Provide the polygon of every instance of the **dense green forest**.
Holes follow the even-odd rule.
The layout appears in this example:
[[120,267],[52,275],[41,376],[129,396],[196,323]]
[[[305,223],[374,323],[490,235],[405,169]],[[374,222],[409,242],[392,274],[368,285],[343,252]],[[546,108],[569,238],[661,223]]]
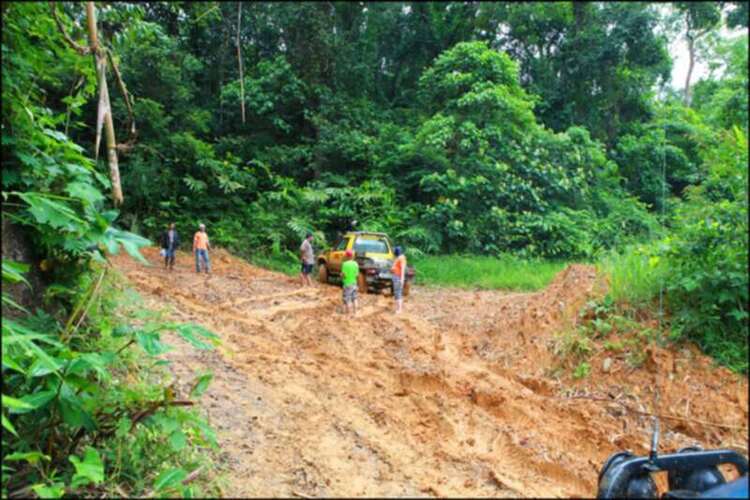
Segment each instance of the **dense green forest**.
[[[154,424],[175,444],[157,486],[138,483],[147,466],[132,458],[158,446],[160,434],[128,434],[125,408],[171,402],[157,385],[140,391],[119,386],[114,375],[136,361],[118,346],[129,339],[154,355],[160,353],[159,332],[174,328],[201,348],[212,335],[199,327],[152,322],[139,332],[109,320],[113,296],[88,309],[106,267],[102,257],[121,245],[135,256],[149,237],[153,242],[169,222],[176,222],[186,244],[199,221],[206,224],[213,243],[247,257],[289,262],[305,232],[314,231],[319,249],[355,218],[362,229],[386,231],[412,256],[454,254],[598,262],[607,273],[620,311],[655,311],[661,296],[671,340],[691,339],[723,363],[745,374],[748,366],[748,4],[731,2],[626,3],[316,2],[303,3],[169,2],[95,4],[100,48],[95,58],[105,70],[117,149],[96,136],[102,82],[91,54],[86,3],[4,3],[2,7],[3,217],[25,227],[47,271],[55,311],[30,313],[3,325],[3,496],[34,483],[36,494],[54,495],[94,487],[103,480],[100,453],[115,453],[100,443],[116,439],[133,457],[106,457],[132,493],[201,494],[178,485],[201,460],[181,452],[185,441],[175,422],[189,422],[189,432],[211,445],[210,429],[195,414],[174,407]],[[672,85],[670,42],[684,40],[692,63],[704,63],[708,74]],[[112,203],[111,154],[117,154],[124,203]],[[3,258],[3,283],[24,282],[24,267]],[[91,340],[78,327],[108,334]],[[3,308],[21,307],[4,294]]]

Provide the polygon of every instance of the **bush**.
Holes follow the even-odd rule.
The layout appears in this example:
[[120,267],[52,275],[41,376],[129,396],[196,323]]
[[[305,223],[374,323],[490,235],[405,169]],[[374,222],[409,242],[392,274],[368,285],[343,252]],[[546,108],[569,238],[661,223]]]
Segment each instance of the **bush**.
[[684,336],[695,340],[708,352],[734,369],[746,372],[748,367],[748,236],[747,137],[736,127],[732,133],[727,132],[722,142],[711,154],[708,160],[709,171],[707,182],[688,191],[687,202],[679,207],[676,214],[674,234],[664,240],[657,254],[669,259],[669,271],[667,278],[668,301],[673,317],[673,332],[676,337]]

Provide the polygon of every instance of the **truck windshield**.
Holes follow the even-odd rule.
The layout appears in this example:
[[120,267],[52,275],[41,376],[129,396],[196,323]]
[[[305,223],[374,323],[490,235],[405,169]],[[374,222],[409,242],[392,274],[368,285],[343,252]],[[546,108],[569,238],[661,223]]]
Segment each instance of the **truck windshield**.
[[357,238],[353,246],[354,251],[364,253],[364,252],[371,253],[388,253],[388,245],[385,239],[371,239]]

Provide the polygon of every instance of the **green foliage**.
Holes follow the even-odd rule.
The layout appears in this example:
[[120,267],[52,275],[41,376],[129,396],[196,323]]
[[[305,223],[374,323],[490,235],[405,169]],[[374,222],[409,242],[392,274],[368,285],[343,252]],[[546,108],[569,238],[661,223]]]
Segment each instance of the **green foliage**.
[[587,377],[590,372],[591,367],[588,362],[582,361],[576,368],[573,373],[573,379],[581,379]]
[[628,247],[621,252],[613,251],[601,257],[598,267],[600,272],[608,278],[608,297],[623,307],[644,308],[650,307],[653,303],[654,297],[658,296],[659,288],[664,285],[668,267],[667,260],[651,254],[650,248],[644,245],[637,245],[632,247]]
[[[47,497],[120,494],[122,486],[138,496],[151,490],[155,465],[195,466],[208,460],[196,450],[216,446],[214,435],[205,422],[194,413],[172,407],[176,397],[172,389],[145,381],[154,372],[141,361],[166,350],[160,335],[173,330],[200,349],[210,347],[217,337],[201,327],[155,322],[137,326],[113,320],[118,299],[104,263],[106,254],[117,253],[121,247],[133,257],[144,261],[138,250],[150,241],[113,226],[119,212],[108,208],[104,193],[110,183],[80,146],[70,139],[84,128],[70,119],[80,115],[97,87],[90,58],[80,57],[63,42],[46,4],[14,4],[3,6],[3,218],[25,227],[47,284],[45,308],[29,311],[19,307],[5,292],[6,283],[30,283],[23,275],[31,267],[3,259],[3,306],[23,311],[23,315],[2,319],[3,370],[2,433],[3,460],[2,493],[29,491]],[[74,38],[83,34],[61,13],[62,21]],[[159,419],[170,422],[171,434],[165,434],[155,426]],[[161,450],[168,436],[176,449]],[[126,9],[120,22],[138,14]],[[202,378],[196,398],[209,381]],[[103,23],[115,22],[115,17],[104,15]],[[146,355],[137,358],[133,350],[142,350]],[[187,437],[181,444],[177,430]],[[81,14],[76,5],[70,11]],[[185,494],[180,488],[172,493]]]
[[[58,480],[55,484],[43,484],[36,488],[51,494],[63,487],[72,492],[85,487],[116,483],[135,485],[147,476],[129,477],[111,466],[105,467],[105,460],[120,454],[115,442],[135,438],[158,422],[170,422],[171,442],[177,449],[161,458],[173,462],[180,461],[178,453],[186,444],[175,437],[191,432],[196,446],[216,446],[213,432],[196,416],[169,408],[176,396],[168,389],[133,381],[145,376],[142,360],[125,348],[136,343],[149,356],[156,356],[166,349],[160,338],[162,332],[173,331],[200,348],[211,348],[200,337],[216,342],[214,334],[197,325],[149,322],[139,327],[124,325],[111,328],[112,306],[117,300],[109,280],[95,293],[98,281],[83,274],[77,296],[88,303],[86,324],[71,331],[72,317],[67,326],[41,312],[18,320],[5,319],[2,326],[4,384],[3,405],[3,425],[10,432],[3,435],[3,466],[18,474],[9,477],[3,474],[3,489],[19,487],[19,480],[34,482],[49,476],[53,469]],[[210,374],[202,374],[196,381],[191,397],[199,397],[210,381]],[[141,452],[148,453],[161,443],[156,438],[142,447]],[[7,282],[14,281],[13,266],[4,261],[4,268],[9,270]],[[49,456],[40,454],[39,447],[45,443],[51,443]],[[142,413],[149,418],[137,426],[134,417]],[[88,443],[81,457],[75,455],[76,450]],[[127,384],[119,383],[124,375],[132,381]],[[132,457],[144,462],[144,455]]]
[[417,273],[415,279],[417,284],[451,286],[471,288],[531,291],[539,290],[547,286],[556,274],[567,265],[563,262],[535,260],[523,260],[507,255],[496,257],[470,255],[460,256],[428,256],[413,258],[409,254],[409,262],[416,267]]
[[553,353],[562,360],[571,359],[577,360],[586,357],[592,352],[593,348],[592,342],[585,331],[581,329],[571,328],[558,334],[554,340],[553,349]]
[[695,339],[706,350],[735,369],[747,371],[748,337],[748,191],[747,164],[748,158],[747,137],[736,127],[732,133],[727,132],[722,141],[707,159],[709,169],[707,182],[690,190],[687,202],[679,207],[675,216],[675,230],[673,236],[666,238],[657,249],[658,254],[670,260],[670,271],[666,283],[670,305],[673,315],[673,333]]
[[721,40],[714,49],[708,62],[713,74],[719,73],[720,78],[712,77],[705,78],[697,82],[693,89],[693,105],[705,118],[706,122],[714,126],[729,129],[735,125],[747,131],[748,125],[748,34],[743,34],[731,39]]
[[748,337],[748,235],[747,136],[736,128],[724,133],[721,141],[707,152],[705,157],[706,179],[700,185],[687,188],[685,202],[678,204],[674,212],[673,229],[670,234],[648,244],[631,247],[622,253],[613,253],[603,260],[601,266],[610,279],[610,295],[620,306],[654,310],[660,289],[664,295],[672,339],[693,339],[707,352],[734,370],[747,373]]

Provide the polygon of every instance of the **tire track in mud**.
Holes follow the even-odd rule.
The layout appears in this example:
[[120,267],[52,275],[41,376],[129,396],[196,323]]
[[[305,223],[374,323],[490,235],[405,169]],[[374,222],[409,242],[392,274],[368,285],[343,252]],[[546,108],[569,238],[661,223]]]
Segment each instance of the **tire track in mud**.
[[[553,333],[571,324],[582,304],[598,290],[591,266],[571,265],[543,292],[526,294],[413,287],[402,315],[394,316],[389,296],[361,295],[361,310],[357,319],[341,316],[340,289],[329,285],[301,290],[295,279],[254,267],[220,250],[212,253],[213,274],[209,277],[195,274],[190,255],[179,253],[175,272],[160,269],[157,249],[148,249],[143,253],[154,266],[147,268],[121,255],[112,260],[153,308],[171,307],[173,319],[200,322],[223,337],[221,349],[207,353],[192,350],[177,338],[171,357],[175,376],[186,386],[196,370],[212,369],[215,377],[202,404],[217,429],[231,483],[226,496],[494,496],[590,496],[595,493],[598,468],[610,453],[628,448],[639,454],[646,451],[648,423],[644,417],[618,414],[605,405],[560,397],[567,391],[625,391],[648,410],[649,387],[664,377],[657,362],[656,374],[644,370],[612,377],[598,372],[587,381],[549,378],[546,374],[555,359],[549,348]],[[718,393],[712,401],[702,401],[700,391],[722,379],[705,369],[692,374],[693,386],[668,378],[661,387],[694,399],[693,411],[715,421],[723,420],[714,404],[737,404],[732,418],[747,418],[747,380]],[[743,439],[742,434],[671,427],[664,435],[665,448],[698,443],[709,447]]]

